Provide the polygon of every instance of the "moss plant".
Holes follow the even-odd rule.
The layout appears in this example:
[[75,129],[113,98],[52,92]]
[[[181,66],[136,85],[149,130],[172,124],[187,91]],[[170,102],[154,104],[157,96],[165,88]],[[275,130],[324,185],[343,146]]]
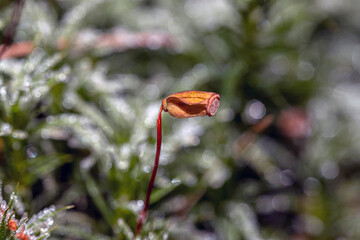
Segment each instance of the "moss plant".
[[220,95],[212,92],[194,91],[184,91],[176,93],[170,95],[162,101],[157,121],[157,144],[155,160],[153,169],[146,196],[144,207],[140,213],[136,229],[136,234],[139,234],[141,231],[142,225],[145,220],[152,190],[153,188],[158,166],[161,148],[162,129],[161,126],[161,116],[162,111],[168,112],[172,116],[178,118],[188,118],[208,115],[210,117],[214,115],[217,111],[219,107],[220,101]]
[[[59,212],[73,207],[71,206],[56,210],[54,205],[44,209],[30,218],[24,213],[20,220],[16,219],[15,216],[16,211],[13,210],[18,200],[17,196],[14,192],[11,194],[9,204],[3,198],[1,190],[0,191],[0,240],[42,240],[46,239],[50,236],[50,232],[54,229],[54,218],[55,214]],[[1,183],[0,186],[1,189]]]

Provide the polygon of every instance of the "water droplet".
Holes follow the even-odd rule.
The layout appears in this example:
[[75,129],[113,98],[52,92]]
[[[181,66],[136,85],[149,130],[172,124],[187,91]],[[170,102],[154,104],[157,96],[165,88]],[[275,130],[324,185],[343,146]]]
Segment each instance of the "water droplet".
[[141,211],[144,205],[144,202],[142,200],[139,200],[135,201],[130,201],[128,205],[130,209],[136,212],[137,212]]
[[322,221],[318,218],[314,216],[310,215],[305,215],[304,217],[303,215],[305,226],[305,231],[309,234],[315,236],[317,236],[321,234],[323,230],[324,226]]
[[65,98],[62,104],[64,108],[69,109],[73,108],[74,104],[73,100],[70,98]]
[[0,205],[1,210],[6,210],[8,208],[7,203],[3,200]]
[[0,136],[6,136],[10,134],[11,133],[13,128],[12,127],[9,123],[1,123],[0,126]]
[[318,179],[311,177],[305,180],[303,188],[306,195],[310,196],[314,196],[318,195],[321,190],[321,184]]
[[52,212],[56,211],[56,207],[53,205],[51,205],[48,209]]
[[288,196],[284,194],[277,194],[279,195],[275,195],[272,199],[272,207],[276,210],[281,212],[282,211],[286,211],[288,208],[290,204],[290,201]]
[[339,169],[338,165],[334,162],[327,162],[323,164],[322,164],[320,169],[321,173],[324,177],[324,178],[329,179],[333,179],[337,177],[339,173]]
[[90,157],[86,157],[88,158],[83,158],[85,159],[81,160],[80,165],[81,169],[85,170],[86,171],[87,171],[93,166],[95,162],[94,158]]
[[13,149],[16,150],[20,150],[21,146],[20,142],[18,141],[14,141],[12,145]]
[[12,137],[18,139],[22,139],[20,140],[27,138],[28,136],[27,132],[20,130],[14,130],[12,134]]
[[45,223],[47,227],[49,227],[53,225],[54,221],[55,220],[51,217],[50,217],[46,219]]
[[235,114],[233,110],[229,108],[225,108],[227,109],[223,109],[218,112],[218,119],[223,122],[230,122],[235,116]]
[[17,195],[16,197],[15,192],[12,192],[10,196],[10,200],[15,201],[17,199]]
[[47,117],[46,118],[46,122],[48,123],[52,123],[56,120],[54,116],[49,116]]
[[12,185],[8,184],[7,183],[4,187],[4,191],[9,194],[14,191],[14,189]]
[[293,178],[295,177],[293,172],[291,170],[287,169],[287,170],[282,171],[280,175],[280,183],[285,186],[291,186],[294,182],[295,179]]
[[168,233],[164,233],[163,236],[163,240],[168,240],[169,238],[169,234]]
[[277,55],[271,59],[270,66],[271,71],[277,75],[283,76],[284,75],[288,73],[289,69],[289,61],[287,57],[283,55]]
[[157,85],[153,84],[150,84],[146,86],[144,90],[144,95],[146,99],[150,100],[158,98],[160,91]]
[[149,166],[145,166],[144,165],[143,170],[145,173],[150,173],[151,169],[151,167]]
[[181,180],[177,178],[173,178],[175,179],[171,179],[173,180],[170,182],[176,186],[180,184],[181,184]]
[[248,123],[253,124],[255,123],[262,118],[263,118],[266,113],[266,109],[263,103],[258,100],[250,100],[246,105],[243,115],[244,120]]
[[257,102],[252,103],[250,107],[249,108],[249,114],[252,118],[257,120],[258,119],[262,118],[265,114],[266,110],[264,105],[259,101],[255,101]]
[[273,211],[272,198],[272,196],[266,195],[265,195],[257,198],[256,203],[256,208],[258,212],[263,214],[267,214]]
[[38,153],[36,148],[32,146],[29,146],[26,150],[26,154],[29,158],[33,158],[37,157]]
[[152,35],[154,36],[149,36],[146,40],[146,46],[151,49],[154,50],[159,49],[163,43],[164,39],[160,36]]
[[142,200],[138,200],[136,203],[138,207],[142,208],[144,206],[144,202]]
[[0,89],[0,94],[1,100],[6,100],[7,92],[6,87],[2,86]]
[[61,72],[58,76],[57,74],[57,82],[65,82],[67,78],[66,74],[62,73]]
[[296,74],[299,80],[307,80],[311,79],[314,75],[315,70],[312,64],[308,62],[302,62],[304,61],[300,62],[298,66],[298,70]]

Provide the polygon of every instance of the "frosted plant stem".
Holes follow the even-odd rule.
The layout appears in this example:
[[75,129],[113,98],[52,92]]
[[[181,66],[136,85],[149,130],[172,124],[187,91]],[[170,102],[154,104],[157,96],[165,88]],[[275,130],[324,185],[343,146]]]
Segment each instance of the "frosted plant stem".
[[161,118],[161,114],[163,110],[163,109],[161,105],[157,121],[157,143],[155,160],[153,169],[146,196],[144,207],[140,213],[136,229],[136,235],[140,234],[142,226],[146,218],[148,208],[151,194],[154,184],[156,176],[159,160],[161,148],[162,135]]

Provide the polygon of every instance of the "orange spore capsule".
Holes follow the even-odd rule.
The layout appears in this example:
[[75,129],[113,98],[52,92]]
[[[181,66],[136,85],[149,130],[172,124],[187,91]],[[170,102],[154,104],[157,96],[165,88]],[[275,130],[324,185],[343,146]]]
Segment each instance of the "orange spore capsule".
[[8,223],[8,227],[10,231],[15,231],[17,229],[17,225],[15,221],[12,219],[10,219]]
[[166,98],[162,100],[162,106],[164,111],[169,113],[172,116],[178,118],[188,118],[201,116],[205,116],[207,115],[211,117],[216,113],[219,107],[220,103],[220,98],[219,94],[213,92],[195,91],[185,91],[181,92],[173,93]]

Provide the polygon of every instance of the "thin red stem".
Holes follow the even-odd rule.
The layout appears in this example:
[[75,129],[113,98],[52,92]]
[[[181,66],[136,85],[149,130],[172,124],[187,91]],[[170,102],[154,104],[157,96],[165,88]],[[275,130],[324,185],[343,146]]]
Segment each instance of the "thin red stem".
[[136,235],[140,234],[142,226],[146,218],[148,208],[150,200],[151,193],[154,186],[159,160],[161,148],[162,134],[161,120],[161,116],[163,109],[161,105],[157,121],[157,141],[156,154],[155,159],[154,166],[151,177],[148,187],[144,207],[140,213],[136,229]]

